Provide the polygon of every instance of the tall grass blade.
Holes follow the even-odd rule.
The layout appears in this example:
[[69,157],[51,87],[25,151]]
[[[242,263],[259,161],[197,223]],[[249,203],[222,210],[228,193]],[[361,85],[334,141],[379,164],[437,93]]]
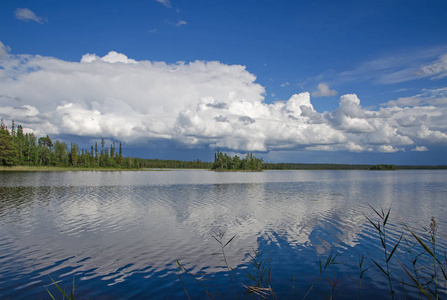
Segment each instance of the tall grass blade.
[[424,249],[427,253],[428,253],[433,257],[435,258],[436,256],[434,254],[427,246],[412,230],[403,222],[402,222],[403,224],[407,229],[413,236]]
[[[387,222],[391,211],[391,207],[390,207],[383,223],[383,226],[385,226]],[[383,213],[383,210],[382,211]]]
[[191,299],[187,291],[181,276],[180,273],[180,266],[181,266],[178,260],[175,260],[176,265],[177,269],[177,274],[179,278],[183,288],[189,300],[191,300]]
[[386,244],[384,239],[383,236],[380,236],[381,242],[382,245],[385,250],[386,250]]
[[186,293],[188,297],[189,300],[190,298],[184,285],[184,283],[180,276],[179,267],[189,276],[201,287],[210,299],[214,299],[214,298],[211,294],[201,282],[203,280],[198,279],[192,274],[177,260],[176,259],[176,264],[178,272],[178,275]]
[[328,257],[324,266],[323,268],[321,258],[320,256],[319,259],[320,273],[318,276],[312,284],[303,298],[302,297],[303,300],[307,298],[307,297],[313,289],[316,284],[321,278],[321,277],[329,266],[332,264],[336,264],[335,260],[338,255],[337,253],[334,257],[333,254],[332,252],[331,252]]
[[51,298],[51,299],[56,300],[55,298],[47,288],[46,287],[47,292]]
[[418,280],[415,279],[411,274],[403,265],[399,260],[399,263],[404,270],[412,280],[421,292],[429,299],[433,299],[421,285]]
[[[73,280],[73,284],[71,290],[71,296],[67,296],[69,295],[58,285],[54,279],[50,277],[53,283],[62,295],[64,300],[66,297],[67,299],[74,300],[74,277]],[[48,289],[47,290],[47,291],[52,299],[55,299],[53,295],[50,293]]]
[[387,264],[390,261],[397,248],[401,241],[403,236],[401,235],[399,240],[396,245],[395,245],[388,258],[387,259]]
[[370,218],[363,214],[368,221],[378,230],[381,235],[382,233],[382,232],[380,228],[380,225],[376,225]]
[[367,205],[383,220],[384,215],[383,210],[382,208],[382,214],[381,214],[369,204]]
[[227,269],[227,270],[231,284],[233,288],[235,299],[237,299],[237,294],[235,286],[233,279],[233,275],[230,271],[235,271],[229,266],[225,252],[224,248],[229,244],[232,242],[236,235],[235,235],[229,240],[224,244],[223,241],[222,241],[225,235],[225,231],[222,232],[218,233],[214,232],[213,238],[218,242],[221,248],[221,253],[223,257],[223,260]]
[[235,235],[228,241],[227,242],[223,247],[224,248],[233,241],[233,239],[237,236]]
[[69,299],[74,299],[74,295],[75,285],[75,280],[73,275],[73,280],[71,292],[71,298]]
[[373,263],[387,276],[389,276],[389,275],[376,261],[372,259]]

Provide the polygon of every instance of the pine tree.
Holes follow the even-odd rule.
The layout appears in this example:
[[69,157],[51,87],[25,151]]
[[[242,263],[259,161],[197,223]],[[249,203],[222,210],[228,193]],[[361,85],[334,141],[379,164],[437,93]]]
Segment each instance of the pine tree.
[[78,148],[77,144],[73,143],[71,143],[70,158],[70,162],[72,166],[76,166],[78,162]]
[[53,144],[51,140],[48,135],[46,137],[42,137],[38,139],[39,152],[40,160],[40,164],[46,165],[50,165],[51,161],[51,149],[53,146]]
[[98,152],[98,146],[96,141],[95,144],[95,159],[96,165],[100,166],[99,165],[99,161]]
[[120,141],[119,148],[119,152],[117,162],[117,164],[121,166],[123,162],[122,149],[122,144]]
[[14,138],[10,134],[6,127],[4,126],[3,119],[1,124],[0,131],[0,165],[12,166],[12,165],[16,164],[18,156],[16,145],[14,142]]
[[66,166],[67,164],[68,159],[67,158],[67,146],[65,142],[61,142],[57,140],[54,144],[54,148],[55,164],[61,166]]

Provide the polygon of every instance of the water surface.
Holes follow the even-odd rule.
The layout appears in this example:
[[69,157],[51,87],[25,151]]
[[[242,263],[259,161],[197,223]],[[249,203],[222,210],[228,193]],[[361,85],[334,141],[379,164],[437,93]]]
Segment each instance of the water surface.
[[[332,265],[323,278],[339,279],[337,298],[357,298],[359,269],[358,258],[365,255],[365,268],[372,265],[371,259],[383,260],[383,251],[376,232],[365,217],[377,219],[371,208],[392,208],[387,230],[390,244],[396,243],[403,231],[401,219],[419,233],[423,233],[422,226],[428,227],[432,216],[438,221],[440,233],[445,234],[447,222],[446,196],[447,192],[447,172],[438,170],[420,171],[267,171],[259,173],[230,173],[199,170],[172,170],[156,172],[0,172],[0,299],[30,299],[49,298],[45,288],[57,294],[49,276],[68,290],[74,277],[76,282],[76,294],[78,299],[158,299],[187,298],[179,279],[175,259],[198,278],[208,279],[214,287],[208,289],[221,299],[234,296],[220,248],[213,235],[225,232],[223,243],[237,235],[225,249],[229,266],[235,270],[237,294],[243,298],[242,284],[252,283],[246,276],[250,268],[250,255],[257,251],[263,251],[263,260],[271,264],[273,289],[279,298],[302,298],[319,275],[319,257],[324,260],[332,253],[337,255],[337,265]],[[377,268],[370,268],[362,279],[362,299],[370,299],[390,294],[386,279]],[[194,299],[207,298],[202,287],[182,274],[188,293]],[[331,293],[327,280],[317,283],[310,298],[323,298],[323,293]],[[396,281],[396,291],[410,299],[419,295],[412,290],[401,286]],[[395,274],[402,274],[402,269],[394,259],[391,267]],[[405,260],[406,251],[402,245],[395,255]],[[446,247],[445,235],[438,238],[439,247]]]

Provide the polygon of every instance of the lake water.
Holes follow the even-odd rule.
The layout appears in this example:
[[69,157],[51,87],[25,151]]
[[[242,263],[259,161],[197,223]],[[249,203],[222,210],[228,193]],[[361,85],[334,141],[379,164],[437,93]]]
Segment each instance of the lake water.
[[[69,292],[74,277],[76,299],[158,299],[187,298],[185,288],[192,299],[208,299],[200,284],[212,286],[205,288],[218,299],[235,298],[220,244],[212,237],[224,233],[223,243],[236,236],[224,249],[228,266],[233,269],[233,280],[238,298],[245,298],[243,285],[253,284],[246,274],[254,272],[250,260],[255,251],[262,251],[261,261],[271,268],[271,287],[279,299],[302,298],[313,285],[308,299],[323,299],[332,292],[329,279],[337,281],[336,290],[338,299],[357,299],[359,291],[359,257],[364,256],[363,270],[373,265],[372,258],[384,266],[383,249],[377,232],[364,215],[377,222],[378,217],[370,207],[387,210],[392,207],[386,230],[390,251],[403,232],[411,245],[414,241],[402,225],[402,220],[420,235],[433,217],[439,222],[437,248],[446,250],[447,206],[447,171],[440,170],[414,171],[268,171],[257,173],[231,173],[200,170],[172,170],[168,171],[108,172],[0,172],[0,299],[49,299],[46,288],[57,298],[61,298],[51,281],[50,276]],[[363,274],[360,291],[362,299],[386,298],[390,295],[387,277],[374,265]],[[410,269],[408,252],[403,241],[390,261],[394,287],[399,298],[416,298],[420,295],[413,289],[398,282],[401,278],[410,283],[397,259]],[[319,281],[313,286],[320,272],[319,257],[324,263],[330,254],[337,255],[335,264],[329,266]],[[199,282],[177,269],[175,259],[179,261]],[[421,257],[418,262],[430,262],[428,258]]]

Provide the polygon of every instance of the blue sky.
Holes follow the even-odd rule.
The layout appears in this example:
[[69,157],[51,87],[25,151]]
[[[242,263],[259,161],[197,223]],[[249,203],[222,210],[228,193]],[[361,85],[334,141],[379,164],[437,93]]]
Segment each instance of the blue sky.
[[171,0],[121,1],[21,1],[5,0],[0,3],[0,115],[8,124],[12,118],[28,131],[66,141],[75,140],[86,147],[96,140],[123,141],[127,155],[152,158],[191,159],[211,160],[216,149],[236,153],[255,152],[268,161],[352,163],[447,164],[447,34],[447,2],[441,1],[197,1]]

